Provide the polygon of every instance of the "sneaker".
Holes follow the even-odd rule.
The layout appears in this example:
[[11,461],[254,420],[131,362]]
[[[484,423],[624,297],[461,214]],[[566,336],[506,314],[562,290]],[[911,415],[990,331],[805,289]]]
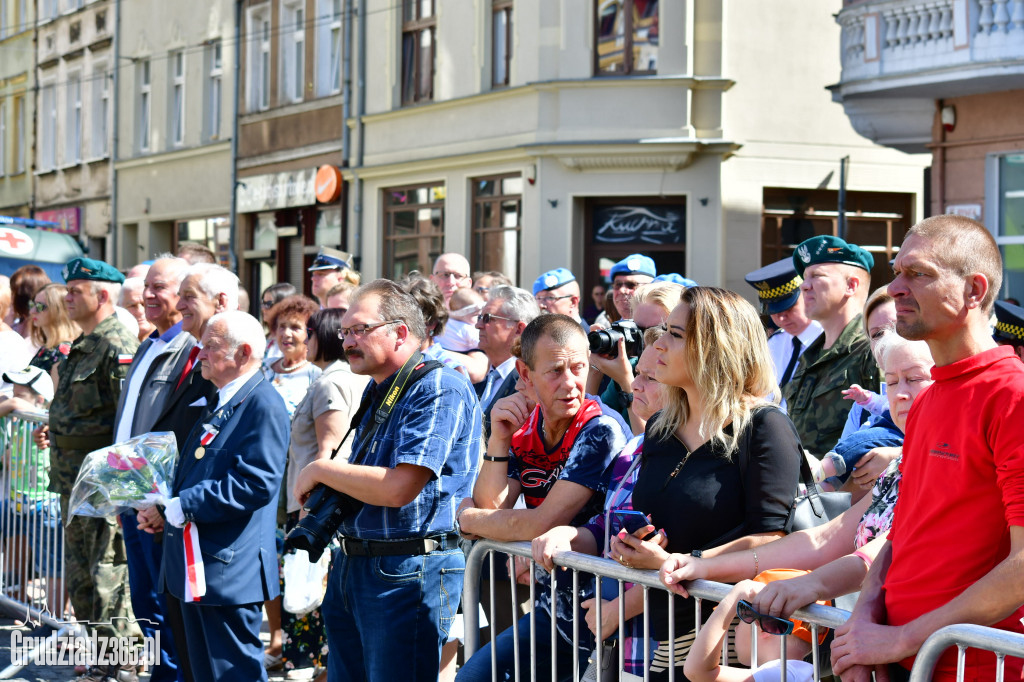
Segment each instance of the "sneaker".
[[91,666],[84,676],[76,678],[76,682],[138,682],[137,669],[133,666]]

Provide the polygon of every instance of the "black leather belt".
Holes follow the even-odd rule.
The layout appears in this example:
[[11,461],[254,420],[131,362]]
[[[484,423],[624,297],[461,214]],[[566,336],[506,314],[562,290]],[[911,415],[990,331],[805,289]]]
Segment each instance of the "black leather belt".
[[341,537],[340,542],[341,551],[347,556],[385,556],[408,555],[423,555],[439,550],[451,549],[458,547],[458,534],[453,534],[435,537],[393,541],[381,540],[362,540],[355,538]]

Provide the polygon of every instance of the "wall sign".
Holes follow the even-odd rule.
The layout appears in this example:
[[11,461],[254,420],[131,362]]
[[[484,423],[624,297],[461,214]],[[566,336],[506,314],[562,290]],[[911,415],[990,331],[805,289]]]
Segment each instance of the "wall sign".
[[316,168],[298,171],[277,173],[239,178],[236,194],[236,211],[243,213],[266,211],[291,207],[308,206],[316,203]]
[[685,243],[685,209],[683,205],[656,205],[646,206],[626,205],[594,206],[594,242],[600,244],[655,244],[664,245]]

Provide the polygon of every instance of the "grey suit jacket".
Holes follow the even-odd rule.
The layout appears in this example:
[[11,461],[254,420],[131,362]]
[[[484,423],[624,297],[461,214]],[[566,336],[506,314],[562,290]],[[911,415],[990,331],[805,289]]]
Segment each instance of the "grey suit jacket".
[[115,419],[115,434],[123,419],[132,419],[130,433],[133,436],[150,431],[153,425],[161,414],[166,402],[173,392],[182,373],[192,347],[196,345],[196,339],[188,332],[180,331],[160,352],[149,367],[139,389],[138,397],[133,414],[129,415],[124,414],[125,402],[140,359],[153,343],[153,338],[147,338],[140,346],[127,376],[120,396]]

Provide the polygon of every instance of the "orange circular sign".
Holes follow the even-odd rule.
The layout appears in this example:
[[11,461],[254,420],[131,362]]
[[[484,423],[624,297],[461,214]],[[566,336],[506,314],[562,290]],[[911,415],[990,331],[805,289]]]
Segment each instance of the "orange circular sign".
[[342,179],[341,174],[338,168],[332,165],[323,165],[318,170],[315,179],[315,192],[317,200],[322,203],[330,203],[336,201],[340,195]]

